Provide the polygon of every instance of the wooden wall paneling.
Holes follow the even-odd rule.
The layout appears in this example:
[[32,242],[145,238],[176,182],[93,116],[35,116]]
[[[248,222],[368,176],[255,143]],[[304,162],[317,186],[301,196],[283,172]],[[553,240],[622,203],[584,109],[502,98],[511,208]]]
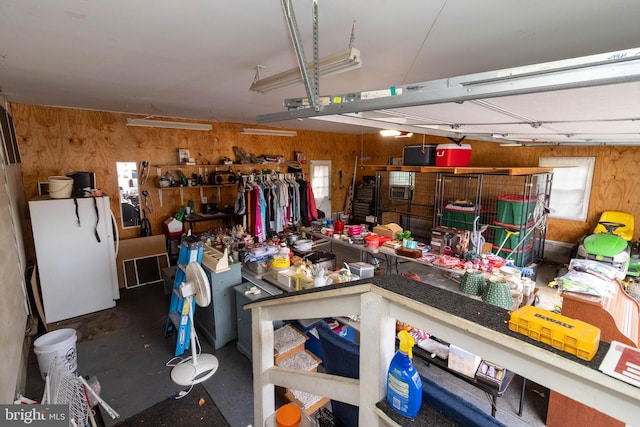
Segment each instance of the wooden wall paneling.
[[[631,213],[636,219],[640,221],[640,201],[636,184],[640,177],[640,147],[570,147],[566,146],[544,147],[501,147],[497,144],[472,143],[472,164],[482,166],[495,166],[497,161],[504,162],[508,159],[509,165],[522,166],[532,166],[537,165],[539,157],[595,157],[596,159],[588,216],[586,222],[554,219],[550,217],[547,238],[551,240],[574,243],[583,235],[591,233],[595,226],[601,213],[606,210],[619,210]],[[640,230],[636,227],[634,240],[640,236]]]
[[[501,147],[496,143],[464,140],[472,146],[471,165],[485,167],[526,167],[537,166],[539,157],[595,157],[596,159],[588,217],[586,221],[574,221],[549,218],[547,239],[569,243],[574,243],[584,235],[593,232],[601,213],[606,210],[619,210],[631,213],[640,225],[640,200],[638,186],[640,179],[640,147],[577,147],[563,146],[541,147]],[[400,140],[394,140],[371,134],[364,137],[364,143],[369,153],[373,153],[368,164],[387,164],[389,157],[401,157],[404,145],[421,143],[422,137],[418,135]],[[447,138],[426,136],[427,143],[451,143]],[[640,237],[640,226],[635,226],[634,241]]]
[[[225,156],[236,162],[233,146],[241,146],[246,152],[257,156],[264,155],[283,156],[288,160],[295,160],[295,152],[305,152],[307,160],[332,160],[332,212],[342,211],[347,191],[353,172],[354,160],[359,151],[359,137],[352,135],[299,131],[297,137],[241,135],[242,124],[214,122],[211,132],[126,126],[126,119],[136,115],[108,112],[18,104],[12,105],[18,142],[23,159],[23,178],[26,200],[38,195],[38,182],[47,181],[49,176],[65,174],[72,171],[90,171],[95,173],[97,186],[111,197],[111,207],[118,220],[120,215],[116,174],[116,161],[140,162],[144,160],[153,165],[174,165],[178,162],[176,149],[187,148],[198,164],[220,164]],[[178,190],[165,190],[161,207],[156,186],[156,171],[152,170],[147,184],[140,189],[148,189],[155,210],[147,215],[152,225],[153,234],[162,234],[162,221],[177,212],[180,202]],[[217,201],[217,190],[204,189],[205,195],[221,205],[235,203],[235,187],[225,187],[220,193],[222,197]],[[119,230],[122,239],[139,237],[139,229]],[[199,204],[199,189],[187,189],[184,194]],[[255,165],[233,165],[234,170],[247,170],[256,169]],[[30,242],[31,231],[28,223],[24,230]],[[302,169],[308,180],[309,168],[307,162]],[[33,251],[29,249],[30,259],[34,259]],[[342,170],[342,182],[339,174]]]
[[[86,170],[95,172],[98,185],[109,195],[118,194],[115,176],[115,162],[146,160],[153,164],[175,164],[177,148],[189,148],[197,163],[219,163],[224,156],[236,161],[232,146],[239,145],[252,154],[284,155],[288,159],[293,159],[296,151],[306,152],[307,160],[332,160],[332,212],[342,211],[353,172],[354,159],[358,156],[358,165],[387,164],[389,157],[401,157],[404,145],[422,143],[422,135],[399,139],[382,137],[378,134],[352,135],[298,131],[298,136],[293,138],[268,136],[241,135],[239,130],[246,125],[227,123],[212,123],[214,128],[212,132],[126,127],[127,114],[16,104],[12,106],[17,135],[23,162],[23,176],[27,200],[37,194],[37,182],[47,180],[48,176],[63,174],[71,171]],[[640,177],[640,147],[503,147],[493,143],[464,140],[472,145],[472,166],[536,166],[540,156],[596,156],[596,166],[587,222],[550,219],[547,239],[570,243],[593,230],[602,211],[607,210],[620,210],[630,212],[640,222],[640,201],[636,184]],[[175,212],[179,204],[168,200],[160,209],[156,191],[151,191],[156,209],[149,215],[154,233],[161,233],[161,221]],[[446,137],[425,136],[425,144],[452,143]],[[134,229],[122,230],[122,238],[138,237],[138,231]],[[356,171],[358,181],[371,171],[358,167]],[[118,202],[112,198],[112,209],[119,216]],[[636,228],[634,239],[640,237],[640,227]]]
[[[3,243],[0,247],[0,274],[2,278],[0,289],[3,301],[3,308],[0,313],[0,320],[2,327],[0,334],[0,345],[3,349],[3,362],[0,368],[0,398],[3,403],[11,402],[15,397],[16,389],[23,389],[27,358],[24,353],[25,329],[28,314],[25,303],[25,294],[26,288],[18,243],[20,240],[16,233],[13,207],[17,200],[14,195],[17,189],[12,186],[5,184],[0,187],[0,237]],[[1,168],[0,176],[5,183],[11,184],[11,176],[19,172],[20,164],[10,164]]]

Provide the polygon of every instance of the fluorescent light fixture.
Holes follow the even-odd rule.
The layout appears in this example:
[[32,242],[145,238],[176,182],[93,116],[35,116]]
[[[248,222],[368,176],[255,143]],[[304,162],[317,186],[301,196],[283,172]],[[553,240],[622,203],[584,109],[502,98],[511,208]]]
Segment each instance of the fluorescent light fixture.
[[381,130],[380,133],[382,136],[389,137],[394,136],[392,137],[400,138],[405,137],[409,137],[413,136],[413,133],[411,132],[395,130],[396,129],[384,129],[386,130]]
[[148,119],[132,119],[128,118],[127,121],[127,126],[150,127],[160,128],[181,129],[189,130],[212,131],[212,125],[208,124],[194,123],[184,122],[168,121]]
[[280,136],[291,137],[297,136],[297,132],[295,131],[278,130],[255,128],[243,128],[240,134],[251,135],[276,136]]
[[[360,52],[358,49],[352,47],[341,52],[319,59],[319,77],[329,76],[356,69],[361,67]],[[254,91],[262,94],[288,86],[295,84],[302,83],[302,78],[300,69],[296,67],[290,70],[276,74],[275,75],[254,81],[250,87],[250,91]],[[314,69],[313,62],[307,63],[307,69],[311,74]]]

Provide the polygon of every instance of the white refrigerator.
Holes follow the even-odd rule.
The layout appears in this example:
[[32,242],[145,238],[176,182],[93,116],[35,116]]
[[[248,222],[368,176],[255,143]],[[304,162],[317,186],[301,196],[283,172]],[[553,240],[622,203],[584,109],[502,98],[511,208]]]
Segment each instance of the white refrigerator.
[[114,307],[120,295],[116,267],[116,255],[118,242],[117,229],[107,196],[92,198],[77,198],[77,214],[74,199],[53,199],[48,197],[31,200],[29,205],[37,263],[40,280],[42,303],[47,324]]

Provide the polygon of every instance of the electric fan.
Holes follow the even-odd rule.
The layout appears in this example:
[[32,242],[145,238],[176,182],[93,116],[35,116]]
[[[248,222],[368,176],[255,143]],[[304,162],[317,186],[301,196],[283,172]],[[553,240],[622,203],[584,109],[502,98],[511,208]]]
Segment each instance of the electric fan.
[[186,301],[191,329],[190,335],[192,356],[183,360],[174,367],[171,372],[171,377],[174,382],[179,385],[186,386],[197,384],[206,380],[212,376],[217,370],[219,365],[218,360],[215,356],[208,354],[199,354],[196,345],[196,333],[194,321],[193,304],[193,298],[198,306],[205,307],[209,305],[211,301],[210,285],[205,273],[201,266],[196,262],[192,262],[187,265],[186,272],[186,280],[180,285],[179,290],[181,295]]

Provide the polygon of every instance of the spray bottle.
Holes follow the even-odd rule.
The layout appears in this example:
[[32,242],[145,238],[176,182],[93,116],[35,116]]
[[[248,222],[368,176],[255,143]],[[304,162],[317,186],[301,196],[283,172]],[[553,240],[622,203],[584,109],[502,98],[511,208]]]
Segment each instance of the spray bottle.
[[387,389],[387,400],[390,406],[399,413],[410,418],[414,418],[418,413],[420,409],[422,401],[422,385],[420,377],[418,373],[413,366],[411,361],[412,357],[412,349],[414,345],[414,340],[406,330],[402,330],[398,333],[399,343],[399,350],[393,357],[388,370]]

